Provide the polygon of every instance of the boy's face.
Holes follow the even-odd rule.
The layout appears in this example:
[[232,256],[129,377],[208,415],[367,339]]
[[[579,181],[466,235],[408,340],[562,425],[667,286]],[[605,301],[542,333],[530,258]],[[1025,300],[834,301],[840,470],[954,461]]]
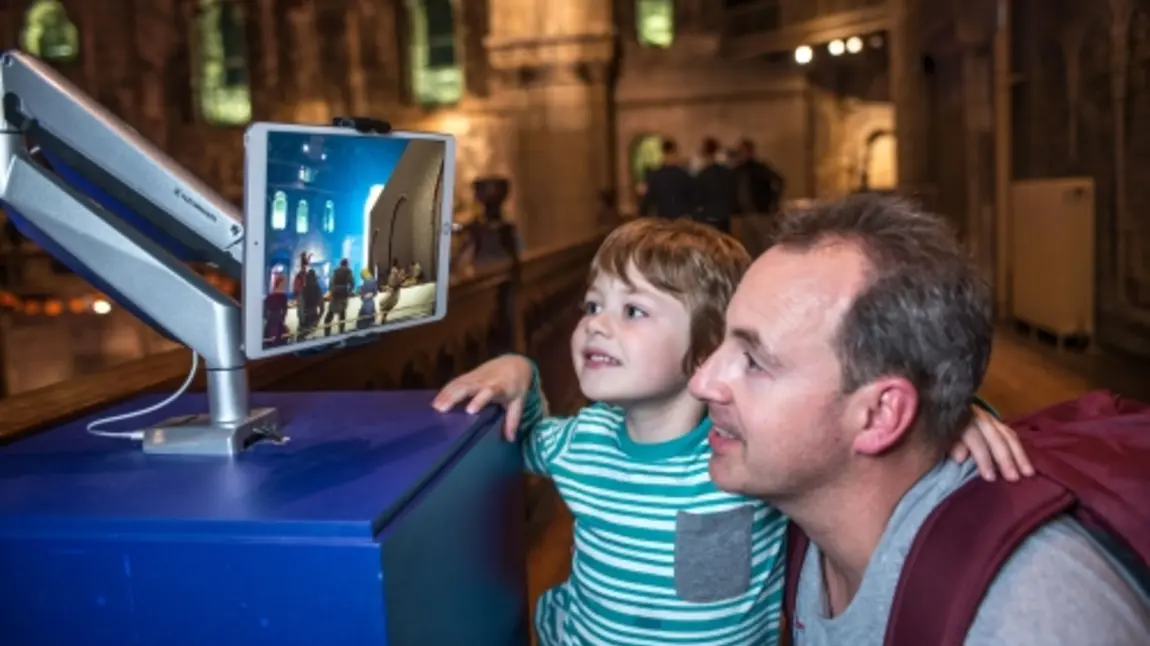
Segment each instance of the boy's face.
[[620,406],[679,396],[686,387],[688,378],[683,369],[683,361],[689,349],[690,313],[685,305],[673,296],[655,288],[630,266],[627,275],[630,285],[616,277],[600,272],[585,296],[583,316],[572,337],[573,358],[583,395],[590,399]]

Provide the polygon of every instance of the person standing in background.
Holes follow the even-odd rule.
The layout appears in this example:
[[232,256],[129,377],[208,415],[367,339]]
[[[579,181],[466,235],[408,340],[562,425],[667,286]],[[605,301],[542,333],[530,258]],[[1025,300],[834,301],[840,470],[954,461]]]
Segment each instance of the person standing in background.
[[736,212],[738,216],[735,235],[755,258],[760,255],[769,243],[776,217],[780,207],[785,181],[781,174],[768,164],[756,158],[754,142],[745,138],[738,145],[733,169],[736,187]]
[[700,198],[699,220],[716,228],[725,233],[731,233],[731,219],[736,209],[736,180],[734,171],[728,166],[719,162],[718,155],[720,148],[719,142],[713,138],[706,138],[701,149],[701,159],[703,166],[696,177]]
[[663,161],[661,166],[651,171],[646,178],[646,189],[639,206],[638,217],[652,216],[668,219],[694,216],[699,206],[699,197],[695,179],[686,170],[679,155],[677,143],[672,139],[665,139],[662,145]]

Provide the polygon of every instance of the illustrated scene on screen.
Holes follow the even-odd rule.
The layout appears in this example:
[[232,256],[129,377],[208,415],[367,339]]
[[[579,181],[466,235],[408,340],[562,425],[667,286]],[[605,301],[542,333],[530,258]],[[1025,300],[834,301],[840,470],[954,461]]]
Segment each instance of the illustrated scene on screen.
[[445,143],[441,141],[372,136],[310,134],[272,131],[268,134],[263,345],[268,349],[432,316],[436,308],[438,235],[444,170]]

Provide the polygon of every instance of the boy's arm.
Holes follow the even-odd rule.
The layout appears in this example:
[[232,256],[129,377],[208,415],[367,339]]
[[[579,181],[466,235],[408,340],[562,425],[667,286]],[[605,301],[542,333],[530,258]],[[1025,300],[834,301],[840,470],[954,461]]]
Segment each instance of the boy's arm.
[[1002,419],[1001,415],[984,399],[980,396],[976,394],[974,397],[973,406],[980,408],[988,413],[994,418],[1001,421]]
[[518,429],[518,437],[522,443],[522,447],[526,469],[530,472],[545,476],[550,475],[550,465],[562,455],[576,429],[578,417],[560,417],[548,416],[548,406],[542,391],[537,367],[532,363],[533,376],[530,388],[525,398],[522,415]]

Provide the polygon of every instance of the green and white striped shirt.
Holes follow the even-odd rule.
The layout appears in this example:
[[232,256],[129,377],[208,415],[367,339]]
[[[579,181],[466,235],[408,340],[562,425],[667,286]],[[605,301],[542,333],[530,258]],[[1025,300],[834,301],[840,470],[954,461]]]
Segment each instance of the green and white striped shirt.
[[606,646],[758,646],[778,643],[785,556],[785,517],[762,502],[719,491],[708,475],[710,419],[684,436],[657,445],[636,444],[627,436],[622,410],[601,404],[590,405],[571,418],[545,417],[545,405],[537,382],[525,404],[521,429],[525,459],[529,471],[551,478],[575,518],[571,575],[566,582],[546,592],[536,604],[535,626],[541,646],[601,645]]

